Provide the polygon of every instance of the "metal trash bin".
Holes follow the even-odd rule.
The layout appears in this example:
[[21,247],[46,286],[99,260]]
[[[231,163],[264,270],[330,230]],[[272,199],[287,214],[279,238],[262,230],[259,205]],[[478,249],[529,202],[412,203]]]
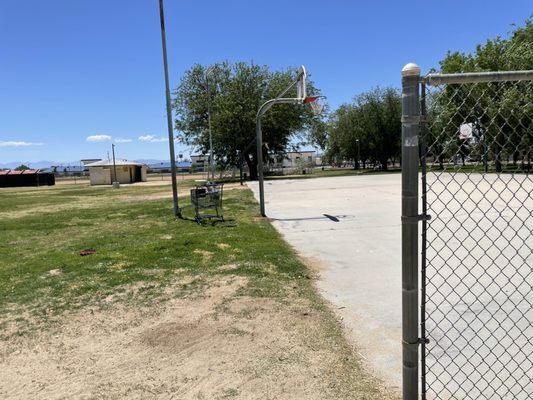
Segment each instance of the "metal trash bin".
[[216,219],[224,222],[222,207],[223,189],[223,184],[209,182],[206,184],[197,186],[190,191],[191,199],[191,204],[193,205],[195,212],[195,221],[199,224],[205,219]]

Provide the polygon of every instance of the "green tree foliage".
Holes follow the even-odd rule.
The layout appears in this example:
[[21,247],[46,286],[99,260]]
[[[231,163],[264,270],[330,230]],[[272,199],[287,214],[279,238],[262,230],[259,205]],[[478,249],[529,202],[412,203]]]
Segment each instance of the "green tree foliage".
[[[210,66],[210,74],[206,77],[207,68],[197,64],[186,72],[174,93],[173,105],[176,115],[175,127],[182,142],[195,147],[202,152],[207,153],[209,148],[208,113],[210,109],[214,153],[217,163],[222,166],[239,165],[241,154],[247,164],[252,178],[257,176],[257,166],[255,138],[255,120],[258,109],[265,101],[274,98],[296,79],[297,73],[296,69],[289,69],[285,71],[271,71],[268,67],[241,62],[234,64],[226,62]],[[319,118],[313,115],[308,106],[287,104],[273,106],[262,118],[263,140],[271,155],[284,152],[295,137],[305,131],[312,131],[319,122]],[[308,95],[318,94],[318,91],[308,79]],[[296,97],[296,89],[294,88],[285,96]]]
[[467,53],[453,52],[448,52],[447,56],[440,62],[440,69],[442,73],[475,72],[487,71],[522,70],[532,69],[533,65],[533,20],[529,18],[523,27],[516,27],[514,31],[510,33],[509,38],[503,38],[499,37],[487,40],[485,44],[478,44],[475,51],[471,54]]
[[[325,157],[331,161],[336,160],[352,160],[362,161],[364,166],[367,162],[380,163],[383,169],[387,170],[389,161],[399,158],[400,152],[401,124],[401,100],[398,91],[392,88],[377,88],[357,96],[352,103],[341,105],[331,116],[328,122],[328,143]],[[358,160],[358,151],[362,159]]]
[[[429,130],[426,142],[432,144],[432,156],[443,166],[443,161],[450,158],[456,153],[464,158],[465,154],[474,154],[485,160],[492,159],[498,172],[502,172],[502,160],[512,158],[514,165],[520,158],[523,164],[526,157],[529,161],[533,130],[531,121],[533,99],[530,83],[498,83],[447,85],[437,90],[428,98],[429,110]],[[533,68],[533,24],[530,18],[523,27],[518,27],[506,38],[497,37],[477,46],[473,53],[450,52],[440,63],[440,72],[445,73],[524,70]],[[458,127],[464,123],[471,123],[474,128],[475,141],[469,144],[458,139]]]
[[15,171],[23,171],[31,169],[27,166],[28,165],[23,164],[19,165],[19,166],[15,168]]

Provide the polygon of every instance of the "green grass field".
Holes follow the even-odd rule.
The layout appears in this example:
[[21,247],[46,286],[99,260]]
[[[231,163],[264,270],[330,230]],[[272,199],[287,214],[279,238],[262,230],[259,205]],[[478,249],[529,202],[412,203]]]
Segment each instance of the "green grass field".
[[[199,225],[192,221],[193,211],[187,198],[181,198],[185,220],[175,220],[172,216],[172,204],[168,197],[169,186],[130,186],[116,190],[83,186],[65,185],[46,189],[25,188],[3,190],[0,195],[0,216],[3,228],[0,234],[0,306],[4,324],[11,319],[4,314],[23,314],[16,311],[21,309],[40,319],[50,319],[65,310],[100,301],[107,296],[138,282],[152,283],[150,292],[143,296],[143,301],[156,296],[159,290],[179,274],[225,274],[216,267],[231,264],[239,265],[230,272],[251,278],[249,291],[258,295],[277,295],[288,280],[298,280],[307,270],[267,221],[254,219],[257,206],[249,190],[226,190],[224,202],[226,221]],[[78,252],[89,248],[95,249],[97,253],[81,257]],[[265,266],[276,265],[275,274],[265,272]],[[180,182],[180,187],[192,186],[192,182]]]

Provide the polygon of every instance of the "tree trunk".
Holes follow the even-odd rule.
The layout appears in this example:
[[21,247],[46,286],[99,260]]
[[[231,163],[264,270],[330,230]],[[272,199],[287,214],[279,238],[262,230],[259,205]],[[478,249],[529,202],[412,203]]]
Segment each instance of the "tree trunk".
[[248,167],[250,176],[250,180],[256,180],[258,179],[257,166],[255,159],[251,159],[250,154],[246,154],[245,157],[244,157]]
[[382,171],[388,171],[388,159],[383,159],[379,162],[381,162]]
[[501,156],[500,151],[501,153],[501,147],[498,141],[501,138],[498,136],[496,136],[494,146],[495,146],[494,151],[494,160],[495,168],[498,173],[502,172],[502,163]]
[[499,153],[495,153],[495,162],[496,172],[500,173],[501,171],[502,173],[502,164]]
[[496,170],[496,172],[501,173],[503,168],[502,167],[502,161],[501,157],[502,147],[500,143],[503,142],[503,139],[501,131],[500,134],[496,135],[494,142],[494,162]]

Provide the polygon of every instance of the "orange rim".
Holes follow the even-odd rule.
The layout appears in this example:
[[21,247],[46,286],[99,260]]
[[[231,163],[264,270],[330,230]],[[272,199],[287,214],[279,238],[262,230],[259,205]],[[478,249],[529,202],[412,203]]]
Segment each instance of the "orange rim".
[[323,96],[308,96],[310,97],[306,97],[303,101],[305,103],[310,103],[314,102],[320,98],[325,97]]

